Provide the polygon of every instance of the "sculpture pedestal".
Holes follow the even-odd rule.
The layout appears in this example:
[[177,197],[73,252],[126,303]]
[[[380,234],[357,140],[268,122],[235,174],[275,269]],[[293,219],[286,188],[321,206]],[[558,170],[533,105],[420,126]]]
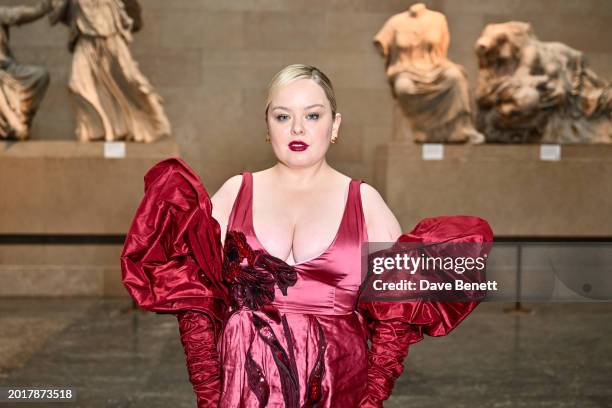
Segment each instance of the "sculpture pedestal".
[[126,153],[123,159],[104,158],[104,143],[85,143],[74,141],[32,141],[16,143],[4,142],[0,143],[0,184],[3,188],[0,203],[0,279],[4,283],[0,287],[0,296],[35,295],[127,295],[121,284],[119,261],[122,245],[122,237],[127,231],[144,191],[143,177],[147,170],[156,163],[166,158],[179,155],[179,147],[173,139],[168,138],[152,144],[126,143]]
[[377,148],[375,184],[397,217],[404,231],[409,231],[422,218],[445,214],[463,214],[479,216],[487,220],[497,237],[612,237],[612,218],[610,214],[612,199],[612,145],[562,145],[561,161],[540,161],[540,145],[445,145],[443,160],[422,160],[422,145],[411,143],[391,143]]
[[392,143],[401,143],[416,142],[415,138],[414,133],[412,129],[412,125],[410,121],[403,112],[401,107],[397,99],[394,99],[393,106],[392,133]]

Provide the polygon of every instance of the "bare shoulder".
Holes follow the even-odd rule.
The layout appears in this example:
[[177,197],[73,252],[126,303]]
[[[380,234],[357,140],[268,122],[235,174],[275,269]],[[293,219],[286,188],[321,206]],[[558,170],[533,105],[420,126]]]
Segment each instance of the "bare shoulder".
[[369,242],[394,242],[402,233],[401,227],[397,219],[380,194],[375,188],[363,182],[360,187],[361,197],[363,209],[368,235]]
[[236,196],[240,187],[242,180],[242,176],[243,175],[239,174],[228,178],[211,198],[211,200],[222,200],[232,196]]
[[242,181],[242,175],[239,174],[231,177],[223,183],[223,184],[211,198],[212,206],[212,215],[219,223],[223,231],[225,230],[233,204],[238,194]]

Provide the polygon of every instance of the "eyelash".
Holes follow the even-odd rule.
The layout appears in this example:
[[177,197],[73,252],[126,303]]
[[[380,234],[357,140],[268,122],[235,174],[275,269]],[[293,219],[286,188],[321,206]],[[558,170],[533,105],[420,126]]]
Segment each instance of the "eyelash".
[[[306,115],[306,118],[312,120],[317,120],[320,118],[320,114],[318,113],[310,113]],[[279,114],[275,116],[275,117],[277,121],[286,121],[289,117],[289,115],[285,114]]]

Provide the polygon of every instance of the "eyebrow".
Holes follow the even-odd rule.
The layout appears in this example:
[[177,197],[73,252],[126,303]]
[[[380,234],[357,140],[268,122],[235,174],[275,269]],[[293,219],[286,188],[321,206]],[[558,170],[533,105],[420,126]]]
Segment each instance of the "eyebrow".
[[[292,110],[288,108],[283,106],[276,106],[271,109],[273,110],[280,109],[289,111]],[[310,109],[316,107],[324,107],[324,105],[322,104],[314,104],[306,107],[305,109]]]

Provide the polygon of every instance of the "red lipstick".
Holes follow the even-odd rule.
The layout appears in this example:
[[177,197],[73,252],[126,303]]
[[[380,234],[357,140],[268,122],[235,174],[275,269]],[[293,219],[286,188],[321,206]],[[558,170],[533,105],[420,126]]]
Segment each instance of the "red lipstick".
[[309,145],[302,141],[298,140],[294,141],[292,141],[288,146],[290,150],[295,151],[302,151],[306,150],[309,146]]

